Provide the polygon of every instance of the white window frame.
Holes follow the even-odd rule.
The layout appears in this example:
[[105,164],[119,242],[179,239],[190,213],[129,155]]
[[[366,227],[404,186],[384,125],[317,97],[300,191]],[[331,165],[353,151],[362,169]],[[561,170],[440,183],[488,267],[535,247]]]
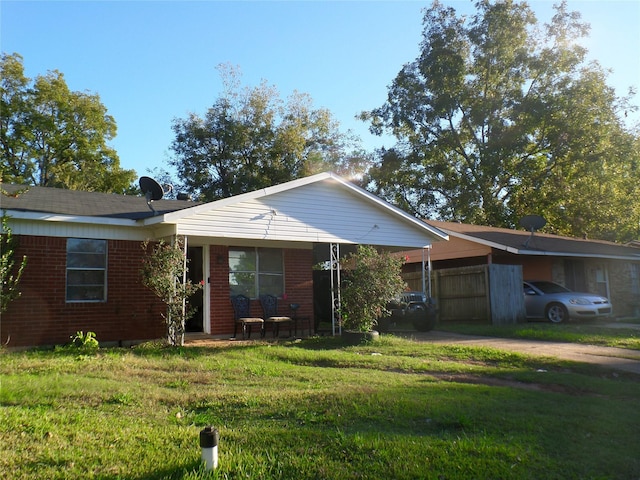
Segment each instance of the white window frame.
[[[249,292],[232,292],[232,294],[242,293],[253,299],[257,299],[264,294],[272,294],[280,297],[284,294],[285,288],[284,250],[279,248],[259,247],[229,247],[229,281],[230,289],[233,290],[232,277],[237,274],[248,274],[253,275],[254,280],[253,291]],[[252,251],[255,259],[255,268],[250,270],[235,270],[233,262],[234,257],[232,253],[240,251]],[[280,270],[266,270],[261,267],[260,261],[261,255],[268,254],[271,251],[279,251],[281,262]],[[261,279],[265,277],[279,277],[281,281],[281,291],[275,292],[271,289],[262,285]]]
[[602,294],[604,297],[610,298],[609,278],[607,266],[605,264],[601,264],[596,266],[594,280],[596,288],[596,293]]
[[[67,303],[102,303],[107,301],[107,277],[108,255],[108,245],[107,240],[98,239],[68,238],[66,248],[66,274],[65,297]],[[85,272],[96,277],[101,277],[100,283],[71,283],[76,281],[72,280],[75,274]],[[72,291],[77,291],[84,286],[89,287],[89,289],[100,290],[102,294],[97,296],[93,295],[87,295],[80,297]],[[83,243],[88,243],[102,247],[97,249],[103,251],[84,251],[80,248]],[[83,257],[90,261],[83,265],[82,261],[77,261]]]

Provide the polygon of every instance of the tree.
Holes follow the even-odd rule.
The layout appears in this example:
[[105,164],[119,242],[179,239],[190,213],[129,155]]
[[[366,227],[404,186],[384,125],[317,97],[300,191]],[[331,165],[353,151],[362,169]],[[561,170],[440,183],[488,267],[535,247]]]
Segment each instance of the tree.
[[169,344],[173,346],[183,345],[186,321],[194,314],[192,306],[188,302],[188,298],[201,288],[201,285],[195,285],[186,277],[187,265],[186,254],[184,250],[184,241],[179,237],[175,237],[171,243],[160,241],[152,247],[147,241],[141,246],[148,254],[144,257],[141,272],[143,284],[155,293],[166,306],[166,313],[162,315],[167,325],[167,336]]
[[[15,251],[17,247],[16,241],[8,224],[7,216],[4,213],[1,218],[0,235],[0,313],[5,312],[11,302],[20,296],[18,285],[27,262],[27,256],[23,257],[17,269],[15,267]],[[0,191],[0,195],[4,194]]]
[[640,211],[635,206],[630,217],[622,206],[637,202],[639,192],[637,134],[627,130],[620,115],[631,107],[629,97],[619,98],[606,83],[606,74],[597,63],[585,64],[586,51],[578,42],[589,32],[577,13],[567,11],[566,1],[556,6],[553,20],[541,29],[529,7],[524,2],[479,0],[476,14],[470,19],[457,16],[455,10],[435,2],[424,13],[424,28],[420,56],[403,67],[389,88],[387,102],[381,107],[361,114],[373,133],[391,132],[399,141],[392,149],[378,151],[377,163],[370,171],[369,188],[404,209],[420,215],[514,228],[522,215],[535,213],[545,216],[556,233],[627,239],[639,235]]
[[0,166],[2,181],[6,182],[92,191],[124,193],[135,178],[135,171],[121,169],[117,152],[106,144],[116,135],[116,124],[114,118],[108,114],[98,95],[87,93],[70,91],[62,73],[55,71],[37,77],[32,81],[25,77],[21,56],[2,54],[1,65],[0,145],[2,156]]
[[170,163],[177,171],[182,189],[203,200],[210,201],[266,187],[331,169],[344,174],[356,174],[363,171],[367,158],[364,152],[359,149],[357,140],[349,133],[340,133],[338,124],[326,109],[314,109],[309,95],[294,92],[285,102],[281,99],[276,89],[265,82],[254,88],[240,88],[238,71],[227,66],[220,66],[225,87],[222,94],[202,118],[194,113],[183,119],[175,119],[172,126],[175,136],[171,146],[174,155]]

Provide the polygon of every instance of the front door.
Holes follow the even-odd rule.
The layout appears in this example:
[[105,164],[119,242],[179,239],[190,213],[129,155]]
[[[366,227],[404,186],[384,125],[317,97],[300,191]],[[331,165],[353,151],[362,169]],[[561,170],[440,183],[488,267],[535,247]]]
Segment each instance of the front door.
[[[204,304],[203,300],[204,296],[204,288],[201,288],[187,300],[194,310],[194,315],[186,322],[186,332],[204,332]],[[203,284],[204,275],[203,270],[203,247],[197,246],[187,248],[188,267],[188,271],[187,275],[189,280],[194,284]]]
[[564,261],[565,285],[563,285],[573,291],[582,292],[588,291],[587,290],[584,261],[579,260],[568,259]]

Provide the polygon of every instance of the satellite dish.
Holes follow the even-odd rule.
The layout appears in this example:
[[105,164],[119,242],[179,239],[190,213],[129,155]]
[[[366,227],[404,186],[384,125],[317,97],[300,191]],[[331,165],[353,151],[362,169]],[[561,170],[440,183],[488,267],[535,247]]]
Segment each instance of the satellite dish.
[[158,182],[153,179],[149,177],[144,176],[139,179],[139,184],[142,191],[145,195],[146,200],[149,207],[155,214],[157,213],[150,202],[162,199],[164,194],[164,191],[162,187]]
[[148,202],[162,199],[164,194],[164,190],[160,184],[152,178],[144,176],[139,179],[139,184],[142,191],[147,199]]
[[536,215],[527,215],[520,219],[519,224],[521,226],[529,231],[533,232],[538,230],[545,226],[547,222],[543,217]]
[[534,232],[540,229],[546,225],[547,221],[542,217],[538,215],[528,215],[521,218],[519,222],[520,226],[521,226],[531,232],[530,236],[525,243],[524,246],[527,247],[531,239],[534,235]]

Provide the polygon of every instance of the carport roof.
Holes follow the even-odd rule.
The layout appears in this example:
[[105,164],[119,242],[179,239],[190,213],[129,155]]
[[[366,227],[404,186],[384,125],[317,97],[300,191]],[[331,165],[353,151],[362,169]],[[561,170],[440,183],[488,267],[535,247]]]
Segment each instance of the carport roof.
[[640,260],[640,248],[606,241],[575,238],[537,232],[532,235],[529,231],[466,224],[462,223],[426,220],[428,224],[445,232],[452,236],[515,254],[522,255],[538,255],[628,259],[633,260]]

